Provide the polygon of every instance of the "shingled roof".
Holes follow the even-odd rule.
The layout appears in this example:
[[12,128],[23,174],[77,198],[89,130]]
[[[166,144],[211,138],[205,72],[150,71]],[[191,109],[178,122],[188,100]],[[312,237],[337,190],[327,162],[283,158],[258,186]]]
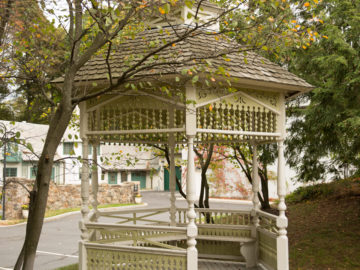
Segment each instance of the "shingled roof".
[[[214,71],[220,66],[234,78],[253,80],[291,86],[293,90],[304,91],[314,87],[305,81],[276,64],[250,51],[245,54],[238,52],[245,50],[238,43],[230,41],[225,37],[206,32],[197,31],[179,43],[173,44],[152,57],[141,66],[142,70],[135,75],[146,75],[155,76],[161,74],[174,74],[181,73],[181,70],[203,63],[203,67],[206,66],[205,70]],[[109,58],[109,62],[113,79],[119,78],[127,68],[135,63],[150,51],[156,49],[165,44],[176,40],[177,36],[182,34],[189,29],[182,27],[174,31],[172,28],[164,29],[160,34],[159,29],[154,29],[145,31],[136,35],[134,39],[130,38],[126,39],[118,46],[114,49]],[[105,56],[101,56],[94,57],[84,65],[76,75],[75,81],[82,82],[101,80],[108,80],[108,67],[105,60]],[[58,78],[52,82],[58,83],[62,82],[64,78]],[[208,59],[205,64],[203,59]]]

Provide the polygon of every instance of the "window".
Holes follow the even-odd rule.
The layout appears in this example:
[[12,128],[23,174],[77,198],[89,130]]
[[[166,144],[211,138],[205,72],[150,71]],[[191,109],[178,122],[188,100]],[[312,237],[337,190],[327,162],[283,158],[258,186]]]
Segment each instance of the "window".
[[32,179],[36,178],[37,172],[37,167],[35,166],[31,168],[30,177]]
[[126,171],[122,171],[121,174],[121,182],[127,182],[127,175]]
[[63,154],[65,155],[69,155],[74,154],[74,143],[72,142],[64,142],[63,145]]
[[[91,143],[90,145],[89,143],[88,148],[89,155],[93,155],[92,154],[93,147]],[[100,143],[97,147],[97,156],[101,155],[100,154]]]
[[6,168],[6,177],[16,177],[17,175],[17,168]]
[[[30,177],[31,179],[35,179],[37,174],[37,166],[33,166],[31,169],[30,173]],[[52,166],[51,177],[51,178],[49,179],[54,180],[55,176],[55,168],[53,167]]]
[[109,172],[108,175],[108,183],[111,184],[117,184],[117,172]]

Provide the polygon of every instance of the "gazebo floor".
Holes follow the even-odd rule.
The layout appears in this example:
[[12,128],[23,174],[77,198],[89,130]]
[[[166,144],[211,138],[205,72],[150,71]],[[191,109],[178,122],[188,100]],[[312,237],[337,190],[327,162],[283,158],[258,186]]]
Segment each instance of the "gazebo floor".
[[252,268],[246,268],[245,263],[241,263],[228,261],[219,261],[213,260],[199,259],[198,268],[198,270],[224,270],[222,269],[231,270],[256,270],[260,269],[256,267]]

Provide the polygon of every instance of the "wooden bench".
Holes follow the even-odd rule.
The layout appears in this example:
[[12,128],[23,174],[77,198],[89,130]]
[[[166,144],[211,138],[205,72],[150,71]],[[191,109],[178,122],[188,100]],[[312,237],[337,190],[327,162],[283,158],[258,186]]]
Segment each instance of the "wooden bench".
[[[241,256],[245,259],[246,263],[246,267],[252,267],[256,266],[256,239],[251,236],[251,231],[252,227],[247,225],[236,225],[214,224],[198,224],[198,235],[196,238],[199,242],[204,241],[215,241],[214,247],[216,250],[217,246],[221,248],[221,244],[220,243],[224,243],[222,250],[226,253],[228,250],[228,254],[223,254],[219,256],[215,254],[208,254],[204,253],[198,255],[204,258],[211,258],[239,260]],[[217,245],[216,242],[220,244]]]

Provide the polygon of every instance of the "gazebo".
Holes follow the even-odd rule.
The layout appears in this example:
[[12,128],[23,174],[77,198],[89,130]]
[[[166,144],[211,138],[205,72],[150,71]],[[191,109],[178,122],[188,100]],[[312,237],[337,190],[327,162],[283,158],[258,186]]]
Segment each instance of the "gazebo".
[[[92,145],[94,162],[96,162],[98,143],[107,143],[154,145],[168,144],[170,151],[170,206],[159,209],[101,212],[97,207],[98,172],[96,166],[92,166],[92,211],[89,210],[89,162],[83,162],[81,190],[82,202],[81,240],[79,245],[80,269],[198,269],[198,258],[243,261],[248,268],[260,266],[264,269],[288,269],[288,246],[285,195],[286,190],[284,170],[285,106],[286,99],[312,88],[308,83],[269,61],[251,52],[247,54],[247,65],[243,55],[237,54],[238,45],[220,37],[215,38],[207,32],[198,32],[164,50],[154,57],[153,61],[168,61],[168,64],[142,70],[129,84],[80,103],[80,133],[83,143],[83,157],[88,157],[88,144]],[[250,143],[253,149],[253,209],[249,212],[214,209],[195,209],[194,154],[193,150],[194,144],[211,143],[227,144]],[[108,84],[109,79],[108,72],[110,67],[112,80],[122,75],[122,67],[129,64],[128,56],[140,54],[150,45],[156,47],[161,42],[174,40],[179,32],[191,29],[191,22],[185,19],[175,27],[164,28],[160,33],[158,29],[149,29],[122,43],[107,61],[101,56],[95,57],[82,68],[75,78],[80,92],[86,91],[90,93]],[[278,143],[278,216],[261,211],[258,198],[259,184],[256,145],[274,142]],[[187,209],[175,208],[175,173],[174,150],[176,145],[187,145],[188,150],[186,183]],[[211,4],[203,3],[202,18],[214,18],[222,11]],[[118,217],[120,221],[115,224],[97,222],[103,216]],[[164,223],[155,217],[162,213],[169,213],[169,221]],[[183,6],[179,12],[184,18],[191,9]],[[154,18],[153,24],[166,25],[161,20]],[[218,25],[212,25],[212,32],[217,30]]]

